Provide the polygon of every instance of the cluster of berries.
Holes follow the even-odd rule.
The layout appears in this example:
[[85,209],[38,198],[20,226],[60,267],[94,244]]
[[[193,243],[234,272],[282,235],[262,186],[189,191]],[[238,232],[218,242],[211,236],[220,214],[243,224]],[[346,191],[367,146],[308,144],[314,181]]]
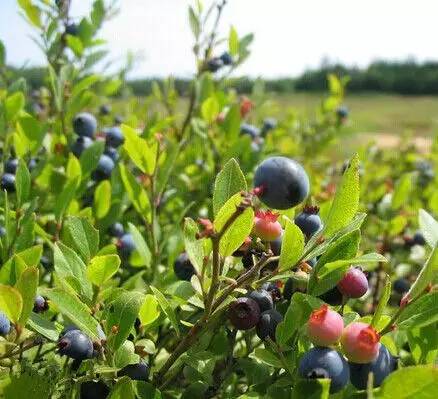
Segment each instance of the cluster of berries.
[[108,231],[111,236],[117,239],[116,245],[119,250],[120,255],[123,260],[128,260],[130,256],[134,251],[136,247],[132,234],[125,232],[124,228],[122,224],[118,222],[116,222],[109,227]]
[[[15,186],[16,174],[19,162],[19,159],[13,154],[9,159],[7,159],[4,165],[4,172],[1,178],[0,185],[1,189],[10,192],[15,192]],[[28,163],[28,168],[30,172],[37,166],[38,160],[37,158],[31,158]]]
[[225,66],[232,66],[234,62],[233,57],[228,52],[224,52],[221,56],[217,57],[210,58],[206,63],[206,69],[210,72],[214,73],[220,70],[221,69]]
[[[366,389],[368,381],[369,374],[373,373],[373,383],[374,387],[380,386],[384,379],[397,368],[396,358],[391,355],[386,347],[380,343],[379,335],[372,326],[361,322],[353,322],[344,328],[344,322],[340,314],[331,309],[325,304],[318,309],[312,312],[307,323],[307,332],[308,338],[316,346],[304,354],[299,365],[299,375],[303,378],[326,378],[331,380],[330,392],[335,393],[339,391],[350,381],[358,389]],[[331,348],[340,342],[343,354]]]
[[246,123],[242,123],[240,126],[240,134],[249,136],[251,139],[251,147],[255,153],[262,149],[264,143],[264,139],[267,133],[277,127],[277,121],[273,118],[266,118],[263,122],[262,128],[258,128],[258,127],[252,124]]

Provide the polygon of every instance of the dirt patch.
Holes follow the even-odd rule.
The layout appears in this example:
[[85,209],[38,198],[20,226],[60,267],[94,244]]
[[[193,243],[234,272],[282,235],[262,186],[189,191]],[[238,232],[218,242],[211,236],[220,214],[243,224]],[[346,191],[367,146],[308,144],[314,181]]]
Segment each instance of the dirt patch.
[[407,140],[415,146],[419,152],[425,154],[431,152],[432,143],[432,139],[429,137],[425,137],[419,136],[408,139],[395,134],[385,133],[363,133],[359,135],[362,136],[362,140],[365,138],[370,141],[374,141],[378,147],[385,149],[391,149],[398,148],[402,142],[405,144]]

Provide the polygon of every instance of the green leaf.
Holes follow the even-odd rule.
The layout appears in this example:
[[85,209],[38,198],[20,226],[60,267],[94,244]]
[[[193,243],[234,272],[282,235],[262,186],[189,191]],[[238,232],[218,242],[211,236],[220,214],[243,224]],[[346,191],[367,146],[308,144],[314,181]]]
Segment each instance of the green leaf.
[[421,231],[423,234],[427,243],[428,243],[430,247],[434,248],[438,241],[438,223],[429,213],[422,209],[419,209],[419,224]]
[[233,158],[227,162],[223,168],[218,174],[215,181],[213,196],[213,213],[216,215],[224,204],[235,194],[247,190],[247,184],[244,176],[236,160]]
[[139,231],[136,226],[130,223],[128,223],[129,230],[132,235],[135,245],[137,253],[139,254],[143,262],[143,263],[146,267],[150,267],[152,255],[146,242],[142,235]]
[[121,162],[119,165],[121,178],[128,196],[137,212],[145,219],[150,220],[151,207],[148,196],[145,191],[136,180],[134,176],[127,169]]
[[225,132],[227,140],[228,140],[232,143],[239,138],[240,130],[241,119],[240,110],[239,106],[236,104],[231,107],[227,113],[224,121],[222,127]]
[[79,161],[74,155],[70,153],[69,158],[67,163],[66,172],[67,179],[70,180],[77,179],[79,182],[81,179],[82,172],[81,170],[81,166]]
[[135,399],[135,395],[134,391],[133,382],[130,378],[125,376],[125,377],[120,378],[115,385],[109,397],[109,399]]
[[117,327],[117,334],[111,333],[109,334],[108,343],[113,350],[117,350],[125,341],[129,335],[136,319],[145,296],[138,292],[128,292],[124,291],[113,301],[107,305],[108,309],[106,313],[107,327],[107,331],[110,332],[114,326]]
[[87,276],[89,280],[95,285],[99,287],[103,285],[106,282],[116,273],[120,266],[121,261],[118,255],[104,255],[102,256],[96,256],[92,258],[88,266],[87,271]]
[[423,364],[428,363],[433,364],[438,354],[438,334],[436,334],[438,323],[434,323],[424,327],[411,329],[406,332],[412,356],[417,364]]
[[38,399],[47,399],[51,397],[54,389],[53,373],[47,372],[42,374],[37,367],[31,368],[27,367],[22,373],[11,373],[10,378],[10,383],[2,389],[2,397],[10,399],[21,399],[25,398]]
[[62,243],[59,242],[54,245],[54,268],[57,275],[62,279],[66,279],[71,278],[78,283],[78,290],[74,287],[77,293],[83,295],[90,300],[92,296],[92,288],[90,283],[86,277],[86,265],[78,255],[73,250]]
[[216,97],[215,96],[211,96],[208,98],[202,103],[201,108],[201,114],[204,120],[209,123],[213,123],[216,119],[220,111],[220,105]]
[[134,364],[139,362],[139,356],[135,352],[135,346],[132,341],[126,340],[117,350],[114,355],[114,365],[118,368],[122,368],[130,364]]
[[40,315],[35,313],[31,313],[30,317],[27,322],[27,327],[36,332],[40,334],[51,341],[56,342],[59,337],[59,333],[54,323]]
[[111,184],[109,180],[104,180],[99,184],[94,193],[94,207],[96,218],[100,219],[104,218],[108,213],[111,207]]
[[39,264],[40,258],[42,254],[42,245],[37,245],[17,253],[4,264],[0,269],[0,283],[11,285],[15,285],[20,277],[22,272],[29,266],[36,266]]
[[286,222],[286,226],[283,235],[280,255],[279,264],[279,271],[281,272],[292,268],[301,257],[304,247],[304,236],[298,226],[287,218],[285,217]]
[[438,270],[438,247],[435,247],[424,265],[418,275],[417,278],[406,295],[406,297],[413,299],[418,295],[422,293],[432,281]]
[[25,104],[25,98],[23,93],[21,92],[17,92],[7,97],[4,103],[5,105],[6,116],[9,121],[13,120],[19,113],[23,108]]
[[[253,226],[254,218],[254,212],[252,208],[246,208],[228,228],[220,240],[220,254],[225,257],[230,255],[240,247],[244,241],[250,234]],[[228,200],[219,211],[214,221],[214,227],[218,233],[236,211],[242,200],[241,194],[237,193]]]
[[394,191],[392,195],[392,201],[391,206],[393,210],[396,210],[408,202],[409,195],[412,189],[412,174],[404,174],[397,182],[395,186]]
[[371,253],[352,259],[335,261],[326,264],[318,270],[318,276],[316,285],[308,292],[313,295],[318,296],[333,288],[342,278],[351,265],[363,265],[371,263],[373,264],[381,262],[387,262],[386,258],[379,254]]
[[66,210],[75,196],[76,190],[79,182],[77,178],[74,179],[67,182],[60,194],[56,199],[54,211],[55,217],[58,221],[61,220]]
[[100,158],[103,153],[105,144],[103,141],[95,141],[91,146],[85,149],[82,153],[80,157],[80,162],[82,173],[83,178],[89,175],[96,167]]
[[351,160],[345,171],[341,181],[336,191],[325,225],[323,232],[324,236],[330,236],[337,231],[348,225],[356,214],[359,204],[359,161],[357,153]]
[[73,52],[76,56],[76,57],[80,58],[83,54],[84,48],[83,44],[79,37],[73,36],[68,34],[64,37],[66,37],[66,41],[67,45]]
[[417,366],[413,367],[404,367],[390,374],[384,381],[377,399],[413,399],[431,399],[435,397],[438,390],[438,368],[431,366]]
[[20,292],[23,301],[23,305],[21,314],[20,318],[18,322],[22,327],[24,327],[32,312],[34,305],[39,279],[39,272],[37,267],[28,267],[21,275],[16,285],[17,290]]
[[69,216],[64,225],[64,239],[65,243],[77,251],[85,262],[87,262],[98,252],[99,242],[99,231],[91,224],[87,218],[73,216]]
[[43,295],[47,296],[58,308],[61,314],[67,317],[80,329],[92,339],[95,340],[99,339],[98,330],[98,321],[92,317],[90,309],[74,295],[59,288],[54,288],[52,289],[46,289],[42,290]]
[[159,303],[154,295],[148,294],[144,297],[144,301],[140,308],[139,313],[139,318],[142,325],[146,326],[153,323],[160,315]]
[[388,275],[386,273],[385,278],[385,283],[383,291],[380,298],[376,309],[372,319],[371,324],[373,327],[377,326],[385,308],[388,302],[391,295],[391,281]]
[[298,381],[293,390],[292,395],[294,399],[329,399],[330,379],[312,379],[310,380],[304,380]]
[[8,319],[14,323],[17,323],[19,319],[22,312],[23,306],[23,301],[22,297],[20,293],[16,288],[9,286],[4,285],[0,285],[0,309],[8,318]]
[[0,39],[0,66],[3,66],[5,64],[6,60],[6,49],[2,41]]
[[270,366],[277,368],[283,368],[283,365],[281,361],[275,354],[268,350],[263,348],[256,348],[254,351],[254,357],[260,361]]
[[32,0],[18,0],[18,3],[21,8],[24,12],[27,18],[31,24],[38,28],[41,28],[40,13],[40,9],[32,3]]
[[137,395],[139,399],[162,399],[161,393],[150,383],[143,381],[136,381]]
[[20,159],[16,174],[16,188],[18,205],[19,207],[26,202],[29,196],[30,192],[30,188],[31,180],[29,172],[27,168],[26,164],[23,159]]
[[179,327],[177,318],[173,308],[172,308],[170,304],[161,292],[156,288],[152,286],[150,286],[150,287],[156,298],[163,312],[164,312],[174,328],[178,336],[180,335]]
[[312,311],[320,307],[324,303],[319,299],[309,295],[296,292],[293,295],[283,321],[278,326],[276,332],[276,340],[280,346],[286,345],[289,340],[307,321]]
[[200,28],[201,30],[200,23],[200,22],[194,11],[193,7],[189,6],[189,19],[190,27],[195,38],[198,38],[200,34]]
[[232,26],[231,26],[229,35],[228,44],[229,51],[231,56],[237,56],[239,53],[239,40],[238,35],[236,29]]
[[122,124],[121,128],[125,138],[124,147],[125,150],[132,161],[142,172],[147,174],[152,175],[154,171],[156,162],[157,143],[156,141],[152,147],[147,142],[147,141],[140,137],[135,130],[128,126]]
[[17,130],[20,140],[24,142],[24,153],[18,153],[19,156],[23,156],[29,151],[35,153],[41,148],[41,144],[44,138],[46,131],[46,126],[30,115],[27,114],[20,116],[20,117],[16,125]]
[[425,327],[438,321],[438,292],[434,292],[423,296],[416,300],[412,303],[407,305],[403,310],[400,315],[397,322],[397,327],[401,330],[405,329],[408,330],[415,328]]
[[193,219],[189,218],[185,218],[184,225],[184,240],[186,253],[187,253],[192,264],[199,273],[202,269],[204,260],[204,256],[203,241],[196,238],[199,231],[198,227],[196,223]]

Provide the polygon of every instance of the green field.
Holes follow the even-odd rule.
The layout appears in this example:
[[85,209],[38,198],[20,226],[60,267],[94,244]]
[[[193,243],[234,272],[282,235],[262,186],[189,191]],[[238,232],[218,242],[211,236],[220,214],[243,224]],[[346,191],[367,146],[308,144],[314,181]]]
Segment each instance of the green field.
[[[350,124],[353,130],[359,133],[374,133],[397,134],[410,133],[419,136],[430,136],[437,131],[438,123],[438,97],[426,96],[403,96],[376,94],[352,95],[347,94],[345,102],[348,106],[351,113]],[[282,106],[291,107],[310,115],[321,100],[323,94],[312,94],[298,93],[284,96],[276,96],[275,102]]]

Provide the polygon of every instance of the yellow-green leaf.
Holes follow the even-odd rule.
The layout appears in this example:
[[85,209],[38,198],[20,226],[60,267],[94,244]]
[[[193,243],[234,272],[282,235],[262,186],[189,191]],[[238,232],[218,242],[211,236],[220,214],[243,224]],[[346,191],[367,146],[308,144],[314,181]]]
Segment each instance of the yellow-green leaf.
[[88,278],[94,285],[99,286],[103,285],[107,281],[116,273],[120,266],[121,261],[118,255],[104,255],[102,256],[96,256],[92,258],[86,272]]
[[19,320],[22,311],[23,305],[23,301],[22,297],[20,293],[16,288],[9,286],[4,285],[0,285],[0,309],[8,318],[10,320],[15,323]]

